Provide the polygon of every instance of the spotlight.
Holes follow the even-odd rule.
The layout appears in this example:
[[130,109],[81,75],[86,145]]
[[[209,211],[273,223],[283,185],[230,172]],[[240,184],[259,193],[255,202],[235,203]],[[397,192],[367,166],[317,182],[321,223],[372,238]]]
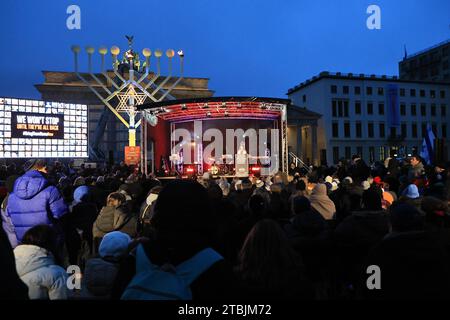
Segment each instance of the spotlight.
[[260,107],[261,109],[266,110],[267,108],[266,104],[264,103],[262,103]]
[[237,105],[237,109],[241,109],[242,107],[241,103],[239,102]]
[[211,117],[211,112],[207,112],[206,116],[209,117]]
[[208,103],[206,103],[201,107],[204,109],[210,108],[209,107]]
[[228,111],[225,111],[224,115],[226,116],[224,117],[229,117],[229,115]]
[[187,106],[184,104],[181,105],[181,110],[187,110]]
[[227,106],[226,107],[226,102],[222,102],[221,105],[222,108],[226,108]]

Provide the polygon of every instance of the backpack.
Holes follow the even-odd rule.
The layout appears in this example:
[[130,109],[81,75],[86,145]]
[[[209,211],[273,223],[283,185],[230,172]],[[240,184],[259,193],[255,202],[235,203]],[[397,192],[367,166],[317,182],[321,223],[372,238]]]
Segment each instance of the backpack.
[[153,264],[147,256],[142,245],[138,245],[136,253],[136,274],[124,292],[121,298],[123,300],[192,300],[192,294],[190,286],[198,277],[215,263],[224,258],[211,248],[207,248],[199,252],[189,259],[176,266],[172,271],[166,271],[161,267]]

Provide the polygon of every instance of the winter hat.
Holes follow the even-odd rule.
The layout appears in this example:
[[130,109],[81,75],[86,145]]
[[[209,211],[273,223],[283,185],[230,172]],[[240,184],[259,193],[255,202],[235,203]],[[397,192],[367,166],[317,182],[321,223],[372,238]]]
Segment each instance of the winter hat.
[[375,185],[379,185],[383,184],[383,183],[380,177],[378,176],[373,179],[373,183],[377,184]]
[[210,178],[210,173],[209,172],[205,172],[202,177],[204,180],[209,180]]
[[352,184],[353,183],[353,179],[349,176],[348,176],[344,178],[344,181],[348,181],[349,184]]
[[398,203],[400,204],[395,204],[390,207],[390,219],[393,231],[400,232],[405,232],[417,230],[421,230],[423,227],[423,219],[419,211],[413,206],[406,203]]
[[331,176],[327,176],[325,179],[325,182],[332,183],[333,180]]
[[366,180],[367,181],[363,181],[362,184],[361,184],[364,190],[368,190],[370,187],[370,183]]
[[41,159],[31,159],[27,161],[23,166],[24,171],[28,171],[32,169],[35,165],[39,165],[41,167],[45,167],[46,163],[45,160]]
[[75,189],[73,197],[76,202],[80,202],[84,200],[88,197],[89,193],[89,187],[85,186],[80,186]]
[[81,186],[86,184],[85,178],[80,176],[81,177],[77,177],[74,182],[73,185],[75,187]]
[[263,187],[265,185],[263,181],[258,179],[256,182],[256,187],[259,188]]
[[312,208],[311,207],[309,199],[303,196],[297,196],[299,197],[295,197],[293,201],[293,209],[296,214],[302,213],[303,212],[308,211]]
[[332,183],[328,182],[325,182],[325,184],[327,188],[328,191],[332,189]]
[[334,181],[330,184],[332,184],[331,191],[336,191],[338,188],[338,183],[335,181]]
[[131,241],[131,239],[129,235],[125,233],[118,231],[114,231],[106,234],[103,238],[100,244],[99,249],[99,255],[103,258],[107,257],[111,257],[115,259],[118,259],[126,254],[129,245]]
[[362,196],[362,200],[365,210],[368,210],[377,211],[382,209],[382,199],[381,194],[377,192],[374,188],[368,188],[370,189],[364,191]]
[[403,191],[402,195],[408,198],[413,199],[419,198],[420,196],[417,186],[415,184],[411,184]]

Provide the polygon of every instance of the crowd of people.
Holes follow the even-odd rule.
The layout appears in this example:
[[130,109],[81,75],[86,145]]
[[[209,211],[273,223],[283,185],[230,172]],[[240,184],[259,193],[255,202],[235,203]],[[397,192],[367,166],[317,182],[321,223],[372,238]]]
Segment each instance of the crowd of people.
[[[135,169],[122,164],[107,168],[75,167],[57,162],[49,165],[43,160],[29,160],[22,166],[0,166],[0,180],[5,181],[0,188],[2,227],[0,231],[1,277],[0,297],[22,299],[164,299],[220,300],[363,299],[450,298],[450,225],[448,205],[450,198],[450,173],[448,164],[425,165],[418,155],[401,161],[393,157],[369,166],[356,154],[351,160],[342,159],[336,167],[321,166],[306,170],[291,165],[288,175],[280,172],[271,177],[252,176],[241,179],[215,178],[208,173],[186,179],[174,179],[162,184],[155,176],[145,176]],[[369,276],[368,267],[376,265],[381,272],[381,289],[372,289],[367,284]],[[81,286],[69,287],[67,266],[78,266],[81,272],[74,281],[81,280]]]

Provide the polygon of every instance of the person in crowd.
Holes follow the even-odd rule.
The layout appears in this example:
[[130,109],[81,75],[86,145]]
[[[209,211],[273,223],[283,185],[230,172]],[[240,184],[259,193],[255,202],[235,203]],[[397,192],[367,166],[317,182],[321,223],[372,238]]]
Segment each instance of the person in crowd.
[[17,179],[12,192],[9,196],[8,203],[6,209],[6,214],[11,220],[14,230],[15,235],[19,243],[21,242],[25,232],[35,225],[44,224],[54,227],[57,232],[59,245],[63,243],[63,228],[61,218],[69,211],[58,189],[54,186],[50,185],[46,177],[46,165],[44,160],[37,159],[28,161],[23,168],[27,172]]
[[[333,234],[332,239],[335,244],[337,253],[340,258],[340,263],[339,265],[342,284],[346,289],[351,288],[352,291],[357,280],[361,266],[370,249],[380,241],[389,231],[389,223],[388,216],[382,208],[381,190],[372,187],[364,191],[362,199],[362,208],[358,211],[353,212],[337,226]],[[354,295],[354,292],[349,293]]]
[[69,257],[68,256],[70,264],[75,264],[81,267],[84,266],[86,259],[90,256],[93,243],[92,227],[97,217],[97,207],[90,192],[91,190],[89,187],[84,185],[76,188],[73,195],[74,200],[69,207],[70,211],[66,217],[66,245]]
[[266,299],[274,300],[283,299],[310,299],[313,297],[310,283],[306,279],[301,258],[295,252],[291,246],[286,235],[278,224],[271,220],[266,219],[258,222],[249,233],[239,254],[239,262],[235,270],[237,277],[241,281],[238,293],[241,299],[253,299],[257,300]]
[[334,217],[335,212],[336,214],[336,209],[335,205],[332,200],[328,197],[327,192],[327,188],[325,184],[316,184],[309,198],[312,208],[322,215],[326,220],[332,220]]
[[422,198],[419,193],[418,187],[414,184],[409,184],[407,188],[403,190],[402,194],[399,199],[400,202],[405,202],[415,207],[420,211],[421,210],[421,206]]
[[128,234],[118,231],[114,231],[106,234],[102,239],[99,248],[99,253],[98,257],[92,258],[87,261],[82,280],[80,297],[83,299],[100,299],[105,300],[110,299],[115,280],[118,273],[121,260],[125,258],[128,253],[129,246],[131,242],[131,238]]
[[115,192],[109,195],[107,199],[107,205],[103,207],[93,225],[94,253],[97,252],[98,247],[103,236],[108,233],[114,231],[120,231],[126,233],[132,238],[136,237],[137,229],[137,222],[136,218],[130,210],[126,202],[126,198],[123,193]]
[[[390,207],[390,218],[391,232],[378,244],[371,251],[365,262],[365,266],[376,265],[382,272],[380,290],[369,290],[365,284],[367,275],[362,277],[363,297],[371,299],[386,299],[390,300],[421,299],[450,299],[450,262],[448,254],[439,242],[429,233],[424,231],[424,222],[422,214],[413,206],[406,203],[398,203]],[[362,268],[361,273],[366,269]]]
[[23,236],[21,245],[17,246],[14,250],[17,272],[20,278],[28,287],[28,295],[30,299],[59,300],[67,299],[68,295],[67,284],[67,272],[55,261],[59,259],[55,256],[57,253],[57,240],[55,230],[47,225],[36,225],[28,230]]
[[408,180],[411,184],[415,179],[417,179],[423,176],[425,172],[425,170],[421,157],[417,155],[413,155],[410,159],[410,167],[408,171]]
[[7,207],[9,195],[13,190],[15,182],[19,176],[14,174],[14,175],[7,177],[5,182],[5,186],[7,193],[0,206],[2,221],[2,225],[3,229],[6,233],[12,247],[13,249],[18,245],[18,241],[17,236],[14,230],[14,226],[12,222],[11,218],[7,213]]
[[0,227],[0,275],[1,279],[0,292],[0,300],[28,300],[28,288],[19,277],[17,273],[14,254],[11,246],[10,241],[7,236],[2,227]]
[[123,274],[119,270],[118,283],[124,283],[122,277],[132,279],[125,290],[115,289],[123,292],[122,299],[140,299],[149,298],[147,294],[156,285],[154,281],[146,282],[146,276],[151,278],[152,265],[172,269],[184,266],[184,271],[189,280],[186,284],[190,288],[175,288],[166,285],[158,297],[165,294],[172,297],[180,293],[181,289],[184,297],[190,292],[190,298],[194,300],[208,300],[229,299],[235,295],[235,283],[231,265],[216,252],[212,246],[215,241],[215,218],[207,191],[203,186],[193,180],[174,180],[163,187],[158,196],[154,209],[154,214],[152,219],[153,233],[151,240],[137,247],[136,257],[137,271],[135,277]]
[[425,229],[435,237],[441,244],[450,255],[450,217],[449,213],[448,202],[431,196],[428,196],[423,198],[421,205],[422,212],[426,213],[425,214]]

